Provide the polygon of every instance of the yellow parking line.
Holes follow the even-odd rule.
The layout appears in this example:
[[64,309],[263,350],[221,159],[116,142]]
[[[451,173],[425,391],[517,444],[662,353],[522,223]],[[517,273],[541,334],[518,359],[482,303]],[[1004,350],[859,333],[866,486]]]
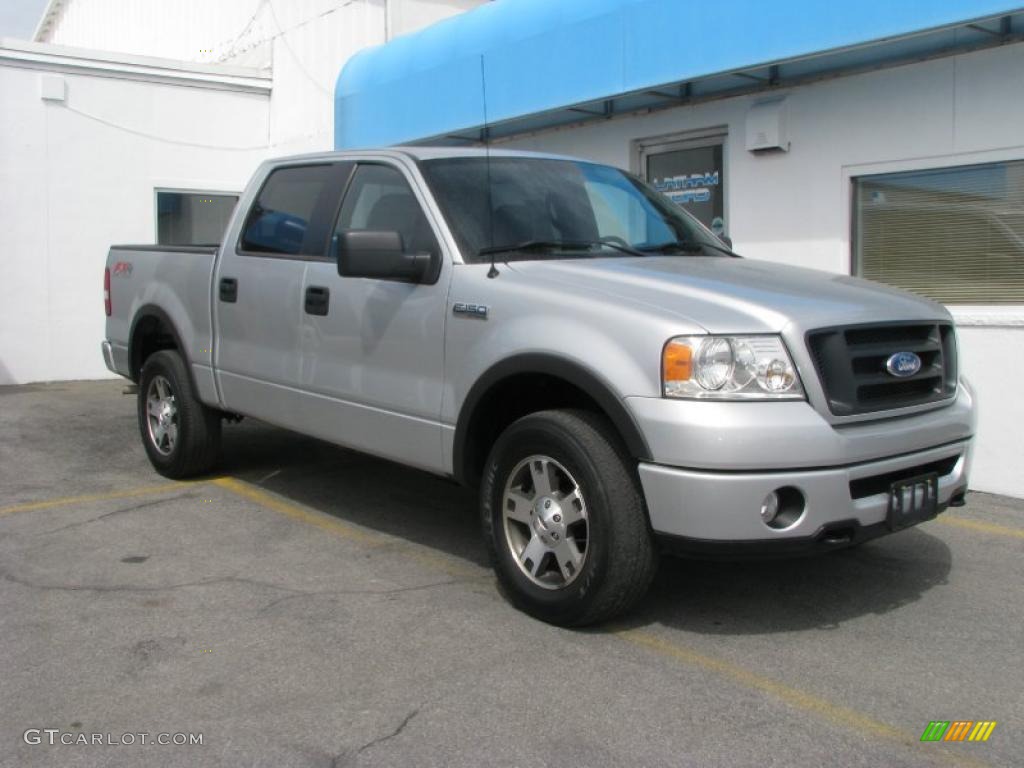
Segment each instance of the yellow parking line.
[[[648,631],[630,629],[613,632],[617,637],[665,657],[712,672],[749,688],[769,694],[796,708],[857,732],[900,744],[916,751],[920,746],[918,737],[856,711],[759,674],[725,660],[709,656],[687,647],[664,639]],[[931,757],[954,765],[987,768],[988,764],[960,754],[943,753],[937,750],[929,750],[929,754],[923,758]]]
[[85,503],[165,493],[184,486],[209,481],[201,480],[199,481],[182,481],[166,483],[107,493],[91,494],[59,498],[21,504],[0,508],[0,515],[39,510],[80,503]]
[[[706,655],[643,630],[620,630],[613,633],[616,637],[667,658],[707,670],[749,688],[772,695],[792,706],[857,732],[865,733],[911,748],[919,747],[918,738],[859,712],[756,673],[727,661]],[[480,569],[462,567],[439,555],[427,553],[387,537],[362,530],[323,513],[316,512],[289,502],[232,477],[221,477],[208,480],[173,482],[102,494],[91,494],[40,501],[0,508],[0,515],[92,502],[164,493],[192,484],[210,483],[294,520],[312,525],[350,540],[372,546],[390,543],[407,550],[414,559],[459,577],[480,577]],[[938,518],[943,523],[981,532],[1023,538],[1024,531],[995,524],[948,516]],[[986,768],[987,764],[961,754],[929,750],[935,759],[956,765]]]
[[485,569],[466,567],[453,562],[448,558],[399,541],[390,537],[366,531],[343,522],[325,513],[317,512],[278,497],[232,477],[225,477],[212,481],[215,485],[287,517],[331,532],[344,538],[370,546],[390,545],[405,550],[410,558],[445,572],[457,578],[478,578],[483,573],[490,574]]
[[305,508],[289,502],[254,487],[233,477],[226,477],[213,480],[214,484],[231,492],[290,518],[326,530],[351,540],[374,545],[381,543],[380,537],[364,532],[325,514],[312,512]]
[[948,525],[959,527],[965,529],[983,533],[1010,537],[1024,539],[1024,529],[1015,528],[1007,526],[954,516],[946,514],[937,518],[938,522]]
[[[649,632],[641,630],[619,630],[614,636],[668,658],[701,668],[750,688],[772,695],[797,708],[857,732],[880,738],[915,750],[920,747],[918,737],[856,711],[750,671],[742,667],[660,638]],[[213,482],[218,486],[295,520],[308,523],[346,538],[375,546],[391,542],[391,538],[359,530],[326,514],[312,511],[287,501],[233,478],[222,478]],[[442,556],[422,552],[411,546],[396,542],[396,546],[407,549],[412,558],[458,576],[480,576],[480,571],[454,565]],[[987,768],[987,764],[962,755],[946,754],[931,750],[936,761],[974,768]]]

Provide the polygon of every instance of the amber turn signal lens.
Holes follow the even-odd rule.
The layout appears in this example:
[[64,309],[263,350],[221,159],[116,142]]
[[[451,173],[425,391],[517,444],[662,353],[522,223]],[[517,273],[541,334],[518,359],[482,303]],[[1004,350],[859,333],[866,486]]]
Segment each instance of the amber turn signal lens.
[[675,342],[669,342],[665,347],[663,353],[663,378],[665,382],[678,381],[688,381],[692,375],[692,351],[689,346]]

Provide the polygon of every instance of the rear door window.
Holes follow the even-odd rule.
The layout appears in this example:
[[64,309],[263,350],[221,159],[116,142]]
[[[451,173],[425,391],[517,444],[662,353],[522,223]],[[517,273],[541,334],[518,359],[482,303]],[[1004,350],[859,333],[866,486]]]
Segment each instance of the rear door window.
[[333,164],[278,168],[270,174],[259,193],[248,216],[240,242],[240,250],[254,253],[288,255],[323,255],[324,231],[312,226],[319,212],[330,203],[330,198],[337,195],[339,168]]

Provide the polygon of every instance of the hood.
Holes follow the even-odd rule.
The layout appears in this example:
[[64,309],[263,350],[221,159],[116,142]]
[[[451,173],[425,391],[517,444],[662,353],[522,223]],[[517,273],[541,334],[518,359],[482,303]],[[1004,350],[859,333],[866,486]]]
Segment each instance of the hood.
[[605,301],[616,300],[647,306],[662,313],[672,314],[704,328],[708,333],[778,333],[793,325],[802,330],[859,323],[910,320],[950,320],[950,315],[942,305],[912,294],[855,277],[757,260],[722,257],[684,256],[597,258],[572,260],[511,262],[508,266],[525,276],[549,283],[560,283]]

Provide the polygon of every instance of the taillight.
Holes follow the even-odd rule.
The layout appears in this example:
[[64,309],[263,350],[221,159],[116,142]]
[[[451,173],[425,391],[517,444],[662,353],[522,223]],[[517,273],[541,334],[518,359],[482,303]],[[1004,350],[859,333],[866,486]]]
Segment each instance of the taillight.
[[109,267],[105,267],[104,274],[104,283],[103,288],[105,313],[108,318],[112,315],[112,309],[110,287],[110,271]]

